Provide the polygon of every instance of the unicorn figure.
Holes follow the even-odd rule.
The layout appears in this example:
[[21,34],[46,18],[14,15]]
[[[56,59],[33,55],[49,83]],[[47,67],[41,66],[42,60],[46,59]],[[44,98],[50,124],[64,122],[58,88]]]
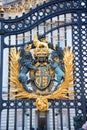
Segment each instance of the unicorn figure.
[[57,82],[57,84],[54,89],[54,91],[58,89],[58,88],[65,76],[65,74],[63,70],[64,70],[64,68],[62,64],[63,64],[63,61],[59,59],[59,57],[57,51],[53,51],[51,54],[51,60],[52,58],[51,66],[54,70],[56,74],[56,79],[52,79]]

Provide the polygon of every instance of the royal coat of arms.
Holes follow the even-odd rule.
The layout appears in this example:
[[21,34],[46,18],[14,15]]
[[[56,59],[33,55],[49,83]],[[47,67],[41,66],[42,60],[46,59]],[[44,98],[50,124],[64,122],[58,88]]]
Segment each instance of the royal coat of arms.
[[[32,98],[36,99],[36,106],[40,111],[44,111],[48,109],[48,99],[62,99],[71,98],[73,91],[68,88],[74,86],[73,83],[74,80],[73,75],[73,54],[71,48],[64,48],[64,50],[56,45],[56,46],[49,44],[48,44],[46,39],[40,39],[43,41],[38,40],[38,38],[39,37],[35,36],[32,44],[28,44],[22,47],[17,51],[16,52],[16,48],[13,48],[10,55],[11,60],[10,63],[10,85],[12,89],[11,94],[11,96],[13,96],[20,99],[25,98]],[[16,92],[15,94],[13,93]]]

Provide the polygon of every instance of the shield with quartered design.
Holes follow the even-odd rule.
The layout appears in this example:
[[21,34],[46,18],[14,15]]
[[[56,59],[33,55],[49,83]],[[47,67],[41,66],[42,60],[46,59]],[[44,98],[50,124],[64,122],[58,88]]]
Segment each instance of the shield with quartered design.
[[35,74],[35,81],[34,79],[35,84],[38,89],[43,90],[47,88],[50,82],[50,74],[49,67],[47,66],[39,66],[37,72]]

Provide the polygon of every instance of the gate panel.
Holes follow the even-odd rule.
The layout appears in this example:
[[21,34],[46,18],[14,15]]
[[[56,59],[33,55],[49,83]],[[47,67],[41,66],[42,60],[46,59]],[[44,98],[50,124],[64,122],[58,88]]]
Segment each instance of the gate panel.
[[11,48],[15,46],[17,50],[18,49],[22,46],[23,46],[27,43],[32,43],[33,39],[35,35],[43,37],[48,37],[48,41],[51,43],[63,48],[67,46],[73,47],[73,51],[75,56],[74,61],[75,67],[74,74],[76,87],[71,89],[75,89],[75,95],[74,99],[70,100],[49,100],[49,105],[50,103],[49,109],[47,112],[47,119],[49,124],[47,124],[47,130],[74,130],[73,121],[73,117],[81,114],[86,120],[86,103],[87,93],[86,89],[87,85],[87,64],[86,62],[87,58],[86,53],[87,55],[87,45],[86,47],[87,37],[87,4],[86,0],[67,0],[69,1],[63,0],[51,0],[38,6],[34,9],[32,9],[26,14],[19,18],[4,20],[6,19],[0,19],[1,26],[0,41],[1,42],[0,47],[0,75],[1,73],[0,80],[0,130],[31,130],[33,126],[36,130],[38,127],[38,121],[37,123],[36,118],[38,119],[37,111],[33,100],[25,99],[27,100],[11,99],[9,92],[11,91],[9,83],[10,82],[8,77],[10,76],[9,71],[10,70],[9,65],[10,58],[9,57],[10,52]]

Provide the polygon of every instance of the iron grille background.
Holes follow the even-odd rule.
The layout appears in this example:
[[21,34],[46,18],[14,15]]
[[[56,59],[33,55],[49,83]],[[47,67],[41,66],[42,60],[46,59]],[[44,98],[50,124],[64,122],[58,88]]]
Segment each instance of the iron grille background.
[[[0,33],[0,38],[1,42],[0,47],[0,97],[0,130],[13,130],[17,130],[19,123],[21,127],[20,129],[22,130],[26,130],[30,129],[31,130],[33,125],[33,112],[35,109],[34,100],[30,100],[28,99],[24,100],[20,100],[16,99],[15,100],[11,100],[9,95],[8,93],[10,92],[9,79],[6,77],[9,77],[9,55],[11,48],[15,46],[17,49],[21,46],[22,46],[26,43],[31,42],[33,39],[34,35],[39,35],[41,34],[48,37],[50,43],[57,44],[62,47],[69,46],[73,47],[73,51],[75,55],[74,63],[75,65],[74,76],[76,80],[75,81],[76,87],[74,88],[75,92],[75,96],[73,100],[51,100],[49,101],[50,105],[50,110],[52,114],[52,126],[51,130],[55,130],[57,129],[56,118],[59,113],[60,126],[60,130],[65,130],[64,125],[64,110],[67,116],[67,126],[68,126],[67,130],[73,130],[74,128],[72,123],[73,117],[74,116],[82,114],[85,120],[86,119],[86,115],[87,91],[87,43],[86,45],[87,39],[87,1],[85,0],[50,0],[47,2],[45,2],[41,5],[37,5],[36,9],[32,9],[28,12],[30,13],[25,14],[21,17],[16,17],[15,19],[11,19],[9,18],[8,20],[1,18],[0,21],[1,32]],[[68,36],[70,32],[71,38],[70,42]],[[25,122],[27,121],[27,127],[25,129]],[[27,119],[26,121],[25,116],[26,115],[27,115]],[[18,123],[19,118],[22,119]],[[63,39],[62,36],[61,31],[62,33],[63,31]],[[67,31],[69,28],[71,31]],[[20,114],[20,118],[18,114],[18,112]],[[55,41],[56,38],[56,43]],[[4,129],[3,128],[4,125]]]

